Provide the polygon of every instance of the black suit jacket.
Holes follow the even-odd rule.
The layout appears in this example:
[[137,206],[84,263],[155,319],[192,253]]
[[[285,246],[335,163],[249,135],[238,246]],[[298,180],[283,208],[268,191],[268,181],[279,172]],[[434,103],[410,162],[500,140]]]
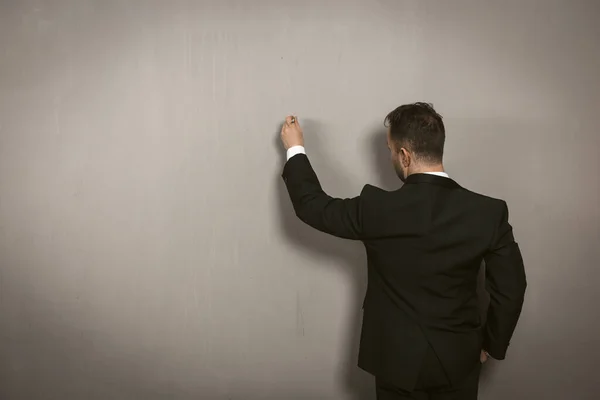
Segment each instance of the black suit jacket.
[[[467,376],[478,363],[481,349],[486,349],[494,359],[504,359],[523,304],[526,282],[523,260],[508,220],[508,211],[506,202],[470,192],[451,179],[429,174],[416,174],[409,176],[404,185],[396,191],[386,191],[366,184],[358,197],[344,199],[332,198],[324,192],[306,154],[291,157],[284,167],[283,177],[297,216],[308,225],[334,236],[362,241],[366,248],[368,264],[368,286],[366,291],[358,366],[385,381],[409,390],[414,388],[422,361],[429,345],[433,348],[451,383],[457,384]],[[483,259],[486,265],[486,287],[491,296],[485,327],[481,325],[477,292],[477,277]]]

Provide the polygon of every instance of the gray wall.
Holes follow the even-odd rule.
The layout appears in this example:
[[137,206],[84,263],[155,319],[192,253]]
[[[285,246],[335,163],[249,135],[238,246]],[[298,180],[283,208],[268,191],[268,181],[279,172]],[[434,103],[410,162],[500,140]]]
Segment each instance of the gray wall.
[[283,153],[277,137],[280,122],[289,113],[298,114],[304,126],[307,149],[325,188],[334,196],[354,196],[366,182],[389,188],[398,187],[387,158],[381,120],[399,104],[421,100],[432,102],[444,116],[448,132],[446,166],[452,176],[468,188],[508,200],[513,225],[525,257],[530,285],[523,314],[506,361],[487,364],[481,386],[481,399],[597,399],[600,325],[598,314],[600,189],[597,121],[600,104],[600,3],[592,1],[348,1],[2,1],[0,12],[0,399],[372,399],[373,378],[355,368],[361,303],[366,283],[365,258],[360,244],[331,238],[303,226],[293,215],[280,176]]

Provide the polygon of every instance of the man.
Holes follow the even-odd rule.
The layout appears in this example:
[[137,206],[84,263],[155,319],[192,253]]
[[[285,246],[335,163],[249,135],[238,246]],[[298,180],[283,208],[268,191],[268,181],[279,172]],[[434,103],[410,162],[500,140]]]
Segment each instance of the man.
[[[522,308],[526,286],[526,279],[522,257],[508,221],[508,211],[506,202],[474,193],[462,187],[445,173],[442,160],[445,138],[445,129],[441,117],[428,103],[402,105],[386,116],[387,140],[393,166],[404,185],[396,191],[386,191],[366,184],[358,197],[345,199],[333,198],[324,192],[304,150],[303,132],[296,117],[288,116],[280,134],[288,158],[282,174],[296,214],[301,220],[318,230],[338,237],[363,241],[366,248],[368,264],[368,285],[363,307],[364,311],[358,366],[376,377],[377,399],[405,399],[466,400],[477,399],[480,366],[487,358],[504,359]],[[477,293],[477,278],[482,259],[486,265],[486,287],[491,297],[485,325],[481,326]]]

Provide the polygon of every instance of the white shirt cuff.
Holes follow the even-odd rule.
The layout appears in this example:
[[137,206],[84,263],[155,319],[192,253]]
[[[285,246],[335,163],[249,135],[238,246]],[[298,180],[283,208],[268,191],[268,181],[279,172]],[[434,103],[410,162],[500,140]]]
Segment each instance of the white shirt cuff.
[[293,146],[288,149],[287,150],[287,160],[298,154],[306,154],[304,146],[298,146],[300,145],[296,146]]

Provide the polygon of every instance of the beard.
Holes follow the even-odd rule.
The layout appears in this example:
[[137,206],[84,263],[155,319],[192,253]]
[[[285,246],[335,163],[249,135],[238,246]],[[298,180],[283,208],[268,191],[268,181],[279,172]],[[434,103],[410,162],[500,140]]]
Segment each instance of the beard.
[[394,169],[396,173],[400,180],[404,183],[406,179],[406,176],[402,168],[396,163],[394,163]]

